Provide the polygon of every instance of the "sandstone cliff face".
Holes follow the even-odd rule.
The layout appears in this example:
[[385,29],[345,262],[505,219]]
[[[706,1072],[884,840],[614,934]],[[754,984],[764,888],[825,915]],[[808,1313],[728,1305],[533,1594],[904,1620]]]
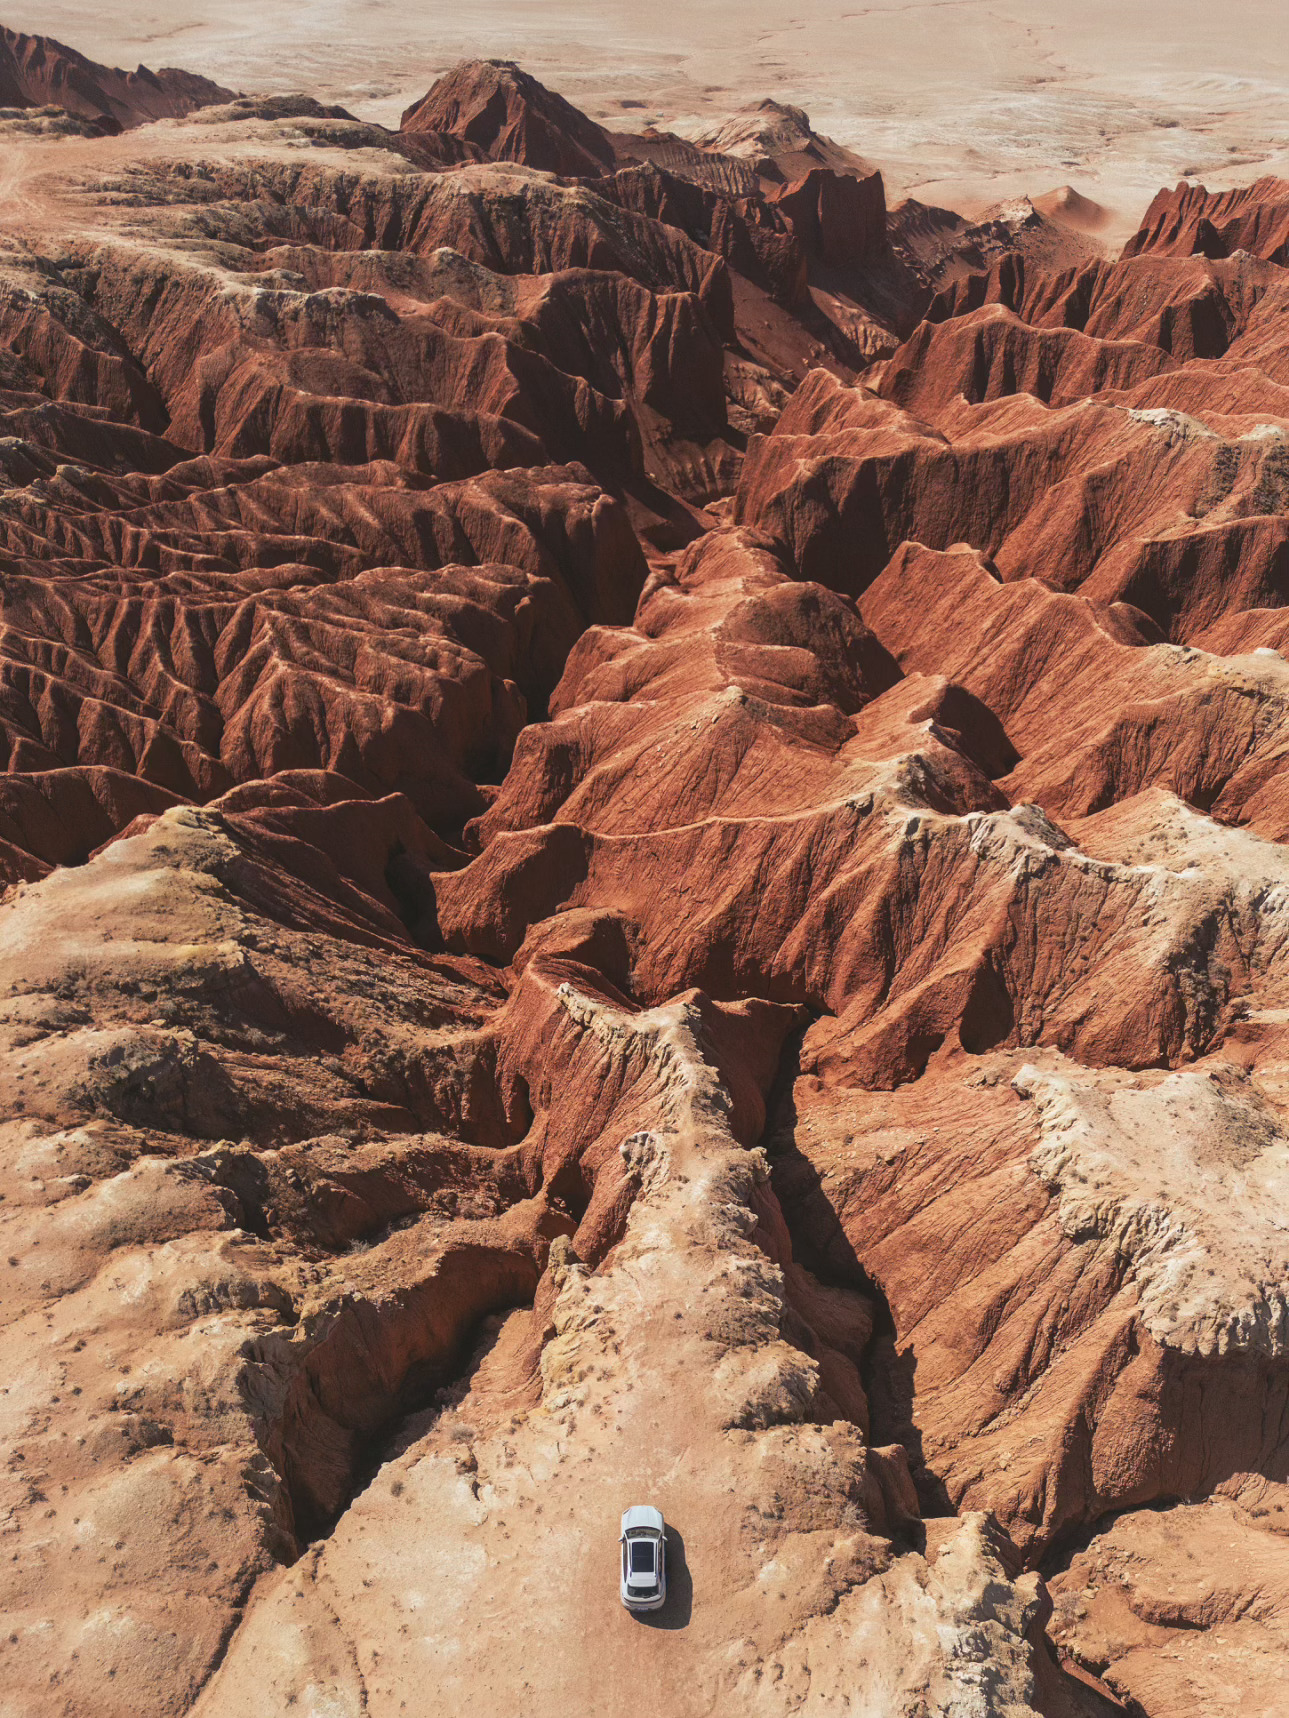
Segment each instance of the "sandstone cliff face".
[[1282,264],[1289,253],[1289,199],[1284,182],[1268,177],[1249,187],[1212,195],[1201,186],[1183,182],[1173,191],[1161,190],[1146,212],[1142,226],[1125,248],[1125,254],[1201,255],[1224,258],[1240,251]]
[[[660,1712],[1084,1717],[1277,1712],[1286,1600],[1289,891],[1285,622],[1289,399],[1280,187],[1161,196],[1123,259],[1101,258],[1025,210],[980,223],[885,199],[879,178],[790,109],[763,108],[701,141],[606,133],[508,62],[469,62],[439,82],[393,134],[301,98],[233,103],[122,142],[69,129],[22,146],[0,272],[0,868],[0,1227],[5,1228],[4,1711],[107,1715],[394,1714],[423,1703],[534,1714]],[[672,1596],[655,1629],[617,1605],[617,1515],[646,1499],[669,1517]]]

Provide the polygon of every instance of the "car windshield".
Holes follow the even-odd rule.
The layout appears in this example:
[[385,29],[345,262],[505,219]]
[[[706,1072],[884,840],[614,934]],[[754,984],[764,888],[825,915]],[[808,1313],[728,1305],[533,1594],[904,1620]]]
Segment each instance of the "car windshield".
[[654,1571],[654,1556],[652,1542],[647,1540],[633,1540],[630,1545],[630,1556],[629,1569],[632,1574],[641,1574],[652,1575]]

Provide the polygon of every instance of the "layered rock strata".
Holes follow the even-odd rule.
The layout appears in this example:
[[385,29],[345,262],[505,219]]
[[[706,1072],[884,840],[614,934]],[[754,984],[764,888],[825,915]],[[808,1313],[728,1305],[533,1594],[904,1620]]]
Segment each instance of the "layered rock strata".
[[[1286,1618],[1289,901],[1285,623],[1289,473],[1282,186],[1162,194],[1120,259],[1025,206],[980,223],[886,199],[874,170],[772,103],[699,140],[607,132],[508,62],[465,63],[389,132],[301,97],[229,102],[118,137],[73,106],[36,124],[26,85],[0,236],[0,736],[0,1225],[5,1231],[4,1711],[165,1718],[193,1712],[634,1711],[642,1688],[668,1714],[1273,1714]],[[667,1513],[672,1596],[653,1629],[617,1604],[617,1515],[647,1499]]]

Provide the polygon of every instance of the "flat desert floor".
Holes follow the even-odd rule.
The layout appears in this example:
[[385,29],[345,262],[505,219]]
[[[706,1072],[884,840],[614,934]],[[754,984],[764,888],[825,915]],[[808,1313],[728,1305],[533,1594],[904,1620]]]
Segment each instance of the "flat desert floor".
[[597,118],[623,128],[649,123],[687,133],[745,103],[768,95],[806,107],[819,129],[860,150],[883,168],[892,198],[907,194],[974,212],[1003,199],[1071,183],[1113,211],[1112,235],[1130,231],[1155,189],[1192,175],[1214,189],[1247,182],[1263,171],[1289,171],[1289,37],[1282,0],[1016,0],[1000,7],[995,0],[822,0],[792,5],[762,0],[469,0],[464,4],[399,0],[178,0],[10,0],[3,19],[12,27],[54,35],[94,58],[116,64],[181,65],[247,91],[301,89],[388,124],[452,62],[468,55],[513,57]]

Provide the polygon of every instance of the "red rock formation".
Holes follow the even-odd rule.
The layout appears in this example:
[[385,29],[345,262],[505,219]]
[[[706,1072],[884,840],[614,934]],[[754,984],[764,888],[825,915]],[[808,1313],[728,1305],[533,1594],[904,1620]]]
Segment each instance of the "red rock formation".
[[[1079,375],[1147,374],[1158,362],[1149,355],[1062,341],[999,317],[968,328],[920,333],[917,343],[946,352],[949,376],[913,380],[902,358],[886,368],[878,384],[933,415],[925,422],[873,393],[818,372],[800,389],[772,435],[755,446],[743,472],[736,516],[773,534],[808,575],[853,592],[863,589],[907,538],[937,549],[965,541],[993,558],[1004,578],[1039,577],[1065,590],[1080,587],[1106,601],[1130,599],[1173,635],[1184,637],[1192,619],[1206,625],[1231,598],[1231,581],[1276,582],[1276,561],[1252,558],[1241,572],[1238,546],[1278,539],[1282,429],[1260,417],[1265,373],[1252,363],[1254,399],[1246,406],[1230,373],[1165,369],[1123,391],[1075,400]],[[1208,578],[1190,580],[1182,568],[1207,566]],[[1041,402],[1049,386],[1060,405],[1054,411]],[[1064,364],[1072,365],[1068,394],[1060,377]],[[1039,396],[1014,391],[1027,379]]]
[[1003,258],[989,270],[954,284],[931,308],[928,319],[938,321],[987,303],[1003,303],[1031,326],[1075,328],[1103,340],[1132,339],[1161,349],[1181,360],[1224,357],[1230,344],[1281,302],[1284,284],[1279,270],[1247,258],[1162,262],[1150,257],[1095,263],[1067,272],[1034,271],[1021,256]]
[[615,152],[606,132],[511,61],[485,60],[459,63],[402,115],[401,130],[414,134],[426,132],[445,134],[480,147],[490,159],[517,161],[530,167],[571,177],[593,175],[613,165]]
[[53,106],[92,122],[97,130],[111,134],[161,118],[176,117],[234,99],[232,93],[207,79],[185,71],[167,68],[155,73],[141,65],[133,73],[101,66],[49,37],[28,35],[0,26],[0,106],[23,108]]
[[[451,1673],[457,1703],[563,1718],[652,1689],[665,1712],[933,1711],[1101,1718],[1127,1701],[1175,1718],[1232,1689],[1266,1690],[1283,1631],[1289,1334],[1283,1218],[1289,1006],[1289,344],[1275,191],[1159,202],[1129,256],[1097,259],[1022,203],[977,223],[908,204],[886,216],[880,180],[791,110],[768,108],[703,142],[607,134],[509,64],[471,62],[440,82],[395,136],[299,97],[240,103],[138,151],[87,138],[73,184],[54,138],[23,152],[22,225],[0,274],[0,869],[0,1219],[7,1262],[3,1595],[19,1706],[147,1718],[331,1709],[393,1715]],[[613,1594],[614,1512],[643,1487],[673,1519],[673,1632],[632,1630]],[[1246,1574],[1207,1579],[1222,1534],[1238,1538]]]
[[[906,544],[863,598],[864,617],[905,671],[942,672],[965,687],[997,716],[1021,760],[999,783],[1012,799],[1035,800],[1060,819],[1085,816],[1155,785],[1219,817],[1283,840],[1286,785],[1280,780],[1285,744],[1285,666],[1274,650],[1226,661],[1167,647],[1131,606],[1053,592],[1032,579],[1003,583],[981,556],[961,548],[941,555]],[[928,641],[953,637],[949,646]]]
[[792,223],[783,217],[774,203],[748,194],[731,199],[650,165],[622,168],[610,178],[594,181],[596,190],[609,201],[680,230],[704,248],[722,255],[737,274],[770,292],[782,305],[798,306],[805,293],[807,260]]
[[[215,492],[195,485],[138,534],[132,568],[89,574],[103,520],[78,519],[83,555],[58,579],[11,579],[5,594],[4,725],[10,769],[56,772],[90,765],[126,770],[181,797],[205,799],[233,784],[296,768],[331,770],[374,792],[405,791],[438,826],[449,830],[481,807],[474,781],[501,774],[530,706],[540,708],[588,617],[628,614],[644,568],[620,511],[579,473],[556,472],[517,488],[494,476],[424,497],[354,471],[313,474],[313,528],[331,539],[322,564],[293,564],[271,546],[276,514],[288,509],[301,532],[300,493],[265,476]],[[223,555],[211,555],[212,507],[223,502],[244,529],[223,532]],[[194,513],[204,515],[207,534],[199,567],[180,545],[194,536]],[[148,567],[162,542],[174,544],[168,573]]]
[[774,202],[783,210],[803,247],[833,268],[854,268],[879,259],[887,250],[885,193],[880,173],[859,178],[816,167],[802,179],[788,184],[778,191]]
[[942,323],[923,322],[913,336],[885,364],[879,386],[882,394],[914,415],[935,421],[959,398],[974,404],[1020,393],[1060,407],[1103,391],[1124,389],[1177,366],[1169,354],[1140,341],[1094,338],[1069,327],[1035,328],[999,304],[991,303]]
[[1289,187],[1284,180],[1265,178],[1250,186],[1222,193],[1208,193],[1203,186],[1182,182],[1173,191],[1161,190],[1151,204],[1137,233],[1128,241],[1124,254],[1131,257],[1148,253],[1175,256],[1198,254],[1221,259],[1241,251],[1277,264],[1289,261]]
[[[843,363],[861,366],[890,336],[911,329],[929,296],[927,277],[915,262],[893,256],[886,234],[884,193],[880,176],[860,157],[813,132],[802,110],[768,103],[697,144],[652,131],[638,136],[604,131],[508,61],[479,61],[458,65],[404,116],[401,138],[471,150],[571,177],[591,178],[600,193],[629,209],[680,228],[706,249],[723,255],[738,274],[805,316],[811,335]],[[1009,228],[990,254],[1008,248]],[[764,320],[750,309],[746,321],[755,326]],[[807,278],[821,290],[806,299]]]

